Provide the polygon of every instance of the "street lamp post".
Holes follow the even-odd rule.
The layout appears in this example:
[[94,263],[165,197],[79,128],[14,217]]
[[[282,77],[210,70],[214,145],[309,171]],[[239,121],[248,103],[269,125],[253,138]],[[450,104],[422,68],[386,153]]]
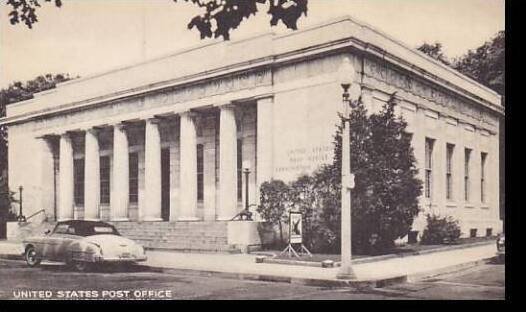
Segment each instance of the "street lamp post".
[[22,197],[23,188],[20,184],[19,189],[19,212],[18,221],[23,222],[27,221],[26,220],[25,216],[23,216],[23,208],[22,203],[23,195]]
[[243,167],[243,172],[245,175],[245,216],[246,220],[252,220],[252,214],[249,210],[249,177],[251,165],[250,161],[244,161],[242,165]]
[[350,98],[349,89],[353,81],[355,71],[349,59],[345,57],[339,71],[340,84],[343,90],[342,100],[344,117],[342,121],[342,143],[341,172],[341,266],[336,278],[341,279],[352,279],[356,278],[353,270],[351,264],[352,251],[351,250],[352,241],[351,237],[352,233],[351,228],[351,190],[354,184],[353,177],[351,173],[350,150],[349,112],[349,107],[351,103]]

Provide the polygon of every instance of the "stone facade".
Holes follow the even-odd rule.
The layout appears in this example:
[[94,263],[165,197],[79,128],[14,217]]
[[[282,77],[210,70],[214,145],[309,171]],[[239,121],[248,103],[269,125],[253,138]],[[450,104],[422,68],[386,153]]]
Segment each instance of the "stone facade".
[[[332,161],[332,140],[341,107],[341,88],[336,74],[344,57],[349,57],[357,72],[352,88],[361,94],[369,112],[378,111],[395,90],[399,101],[396,111],[408,121],[421,179],[425,180],[425,169],[432,169],[431,194],[420,199],[422,214],[415,222],[415,231],[423,230],[425,212],[456,216],[460,220],[465,236],[475,227],[482,236],[489,227],[495,233],[502,229],[499,213],[498,149],[499,119],[503,111],[497,94],[435,61],[366,26],[347,17],[286,35],[268,34],[229,43],[218,42],[188,49],[162,58],[109,72],[60,84],[56,89],[36,95],[34,99],[8,106],[7,116],[0,121],[9,126],[9,172],[11,189],[23,184],[26,215],[43,208],[52,219],[89,218],[117,221],[203,221],[228,220],[243,209],[245,201],[245,177],[239,178],[242,163],[250,163],[249,202],[252,211],[258,202],[258,185],[273,178],[288,181]],[[101,166],[102,156],[108,156],[110,201],[102,200]],[[432,168],[425,167],[425,139],[433,140]],[[469,199],[465,199],[465,150],[470,149],[469,172]],[[448,177],[446,167],[446,145],[453,146]],[[84,160],[83,184],[75,176],[80,174],[76,166]],[[83,191],[83,205],[75,205],[81,187]],[[484,157],[484,188],[482,188],[482,157]],[[137,198],[129,195],[137,183]],[[451,180],[448,196],[446,179]]]

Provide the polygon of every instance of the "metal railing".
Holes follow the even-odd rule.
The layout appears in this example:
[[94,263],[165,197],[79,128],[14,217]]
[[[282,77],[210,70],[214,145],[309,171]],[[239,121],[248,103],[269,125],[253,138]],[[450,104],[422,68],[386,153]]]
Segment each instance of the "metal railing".
[[25,222],[26,222],[33,217],[41,213],[44,213],[45,215],[45,209],[42,209],[38,211],[29,216],[30,217],[25,218]]

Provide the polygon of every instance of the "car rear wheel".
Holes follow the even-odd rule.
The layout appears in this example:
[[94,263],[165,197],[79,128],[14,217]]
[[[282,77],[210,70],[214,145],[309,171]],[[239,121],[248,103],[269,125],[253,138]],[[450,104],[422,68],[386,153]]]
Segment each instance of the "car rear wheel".
[[25,254],[25,258],[26,262],[30,267],[34,267],[40,264],[41,260],[42,259],[38,258],[37,253],[35,248],[36,247],[30,246],[26,248]]

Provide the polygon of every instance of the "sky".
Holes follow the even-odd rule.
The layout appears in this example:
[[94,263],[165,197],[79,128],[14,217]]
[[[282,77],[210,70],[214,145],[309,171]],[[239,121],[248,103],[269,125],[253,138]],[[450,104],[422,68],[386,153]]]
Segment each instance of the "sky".
[[[176,3],[171,0],[63,0],[63,6],[59,9],[48,3],[44,3],[38,12],[39,22],[30,30],[24,24],[10,25],[8,18],[9,7],[0,3],[0,89],[15,81],[25,81],[46,73],[68,73],[73,76],[85,76],[123,66],[203,43],[212,39],[200,40],[199,33],[196,29],[188,30],[186,25],[193,16],[200,13],[200,9],[181,0]],[[308,16],[299,18],[298,29],[340,16],[349,15],[415,48],[424,42],[441,42],[446,55],[451,58],[460,56],[469,50],[479,46],[505,28],[504,0],[310,0]],[[260,6],[260,12],[231,33],[231,40],[247,37],[254,34],[272,31],[282,33],[290,31],[283,26],[271,27],[264,6]]]

